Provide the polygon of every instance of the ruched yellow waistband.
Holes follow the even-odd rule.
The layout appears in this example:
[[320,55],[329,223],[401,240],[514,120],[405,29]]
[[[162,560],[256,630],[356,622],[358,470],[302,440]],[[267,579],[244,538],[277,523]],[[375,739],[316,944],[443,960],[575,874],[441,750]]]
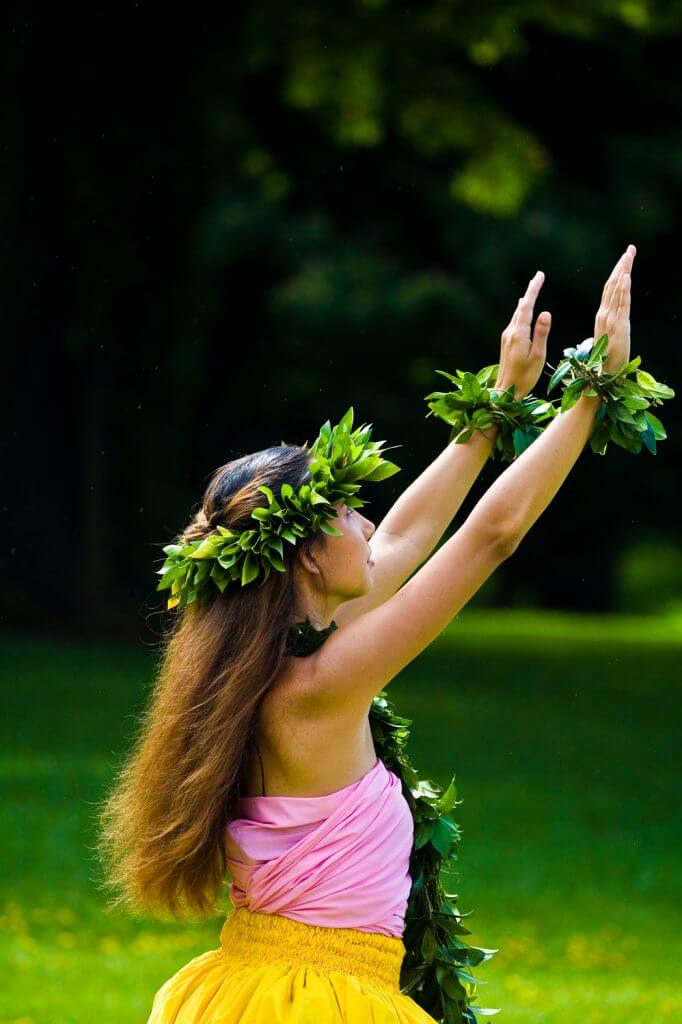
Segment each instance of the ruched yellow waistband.
[[399,975],[406,950],[402,938],[348,928],[325,927],[301,922],[281,915],[253,912],[244,907],[237,907],[229,913],[223,925],[220,936],[222,954],[231,963],[249,966],[260,966],[266,963],[284,963],[291,966],[306,966],[323,971],[336,971],[362,978],[380,986],[399,991]]

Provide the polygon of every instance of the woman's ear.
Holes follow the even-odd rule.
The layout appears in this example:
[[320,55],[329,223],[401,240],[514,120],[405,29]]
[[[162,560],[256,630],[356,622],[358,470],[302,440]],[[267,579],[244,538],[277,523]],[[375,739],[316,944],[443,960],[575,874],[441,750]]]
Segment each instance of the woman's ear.
[[307,571],[314,574],[320,574],[320,569],[314,560],[314,557],[308,552],[303,549],[299,549],[297,553],[301,566]]

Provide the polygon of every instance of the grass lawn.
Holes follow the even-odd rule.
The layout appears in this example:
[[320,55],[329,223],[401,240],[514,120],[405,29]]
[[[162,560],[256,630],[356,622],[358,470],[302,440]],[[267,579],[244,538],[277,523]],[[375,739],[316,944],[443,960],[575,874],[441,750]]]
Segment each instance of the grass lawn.
[[[446,877],[446,888],[459,893],[459,910],[471,912],[469,942],[500,951],[473,973],[481,979],[478,1004],[503,1008],[496,1019],[511,1024],[588,1024],[682,1019],[679,965],[682,961],[682,862],[680,856],[680,663],[682,624],[680,618],[649,620],[464,610],[440,639],[386,689],[398,712],[412,719],[409,753],[420,774],[446,786],[454,772],[461,802],[453,815],[463,831],[458,874]],[[223,916],[192,925],[130,919],[105,913],[95,881],[94,810],[133,731],[152,671],[152,650],[69,642],[46,637],[0,635],[0,661],[5,709],[0,757],[3,792],[0,886],[0,1024],[145,1024],[155,990],[183,963],[217,944]]]

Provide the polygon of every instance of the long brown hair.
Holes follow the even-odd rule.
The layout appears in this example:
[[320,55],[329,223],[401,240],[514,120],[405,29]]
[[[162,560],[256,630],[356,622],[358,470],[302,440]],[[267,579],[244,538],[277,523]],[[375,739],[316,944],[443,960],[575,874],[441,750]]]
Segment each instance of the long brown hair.
[[[301,547],[311,554],[326,535],[321,533],[284,546],[286,573],[275,571],[245,586],[232,582],[221,595],[217,588],[207,604],[194,603],[172,612],[174,619],[162,642],[159,662],[148,704],[142,713],[137,738],[98,811],[97,851],[104,868],[103,889],[111,894],[109,909],[123,907],[134,913],[141,910],[182,919],[188,912],[206,916],[215,913],[227,866],[223,841],[225,828],[232,816],[247,748],[254,731],[257,710],[282,664],[288,629],[294,618],[295,593],[292,564]],[[268,503],[258,486],[266,483],[278,496],[282,482],[297,488],[311,479],[307,448],[284,444],[238,458],[218,468],[211,476],[199,511],[180,536],[187,542],[213,533],[218,524],[238,529],[253,527],[252,510]]]

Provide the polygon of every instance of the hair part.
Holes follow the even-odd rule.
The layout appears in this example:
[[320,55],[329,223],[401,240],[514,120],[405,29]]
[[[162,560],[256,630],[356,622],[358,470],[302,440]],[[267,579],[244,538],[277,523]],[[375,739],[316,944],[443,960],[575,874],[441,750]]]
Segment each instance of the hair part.
[[[201,604],[197,601],[173,612],[171,627],[162,638],[160,657],[148,703],[142,713],[137,736],[98,811],[97,851],[104,870],[101,886],[109,896],[109,909],[143,910],[162,917],[183,918],[189,913],[205,916],[215,913],[227,868],[223,833],[234,812],[249,742],[255,730],[258,709],[283,665],[288,630],[294,618],[295,592],[293,562],[302,547],[309,555],[325,535],[320,533],[285,546],[285,573],[274,571],[241,588],[236,580]],[[289,445],[273,447],[234,460],[213,471],[200,508],[183,532],[183,542],[208,537],[220,525],[236,529],[251,528],[253,508],[266,506],[265,495],[256,488],[264,483],[276,493],[288,481],[296,490],[311,479],[307,448]]]

